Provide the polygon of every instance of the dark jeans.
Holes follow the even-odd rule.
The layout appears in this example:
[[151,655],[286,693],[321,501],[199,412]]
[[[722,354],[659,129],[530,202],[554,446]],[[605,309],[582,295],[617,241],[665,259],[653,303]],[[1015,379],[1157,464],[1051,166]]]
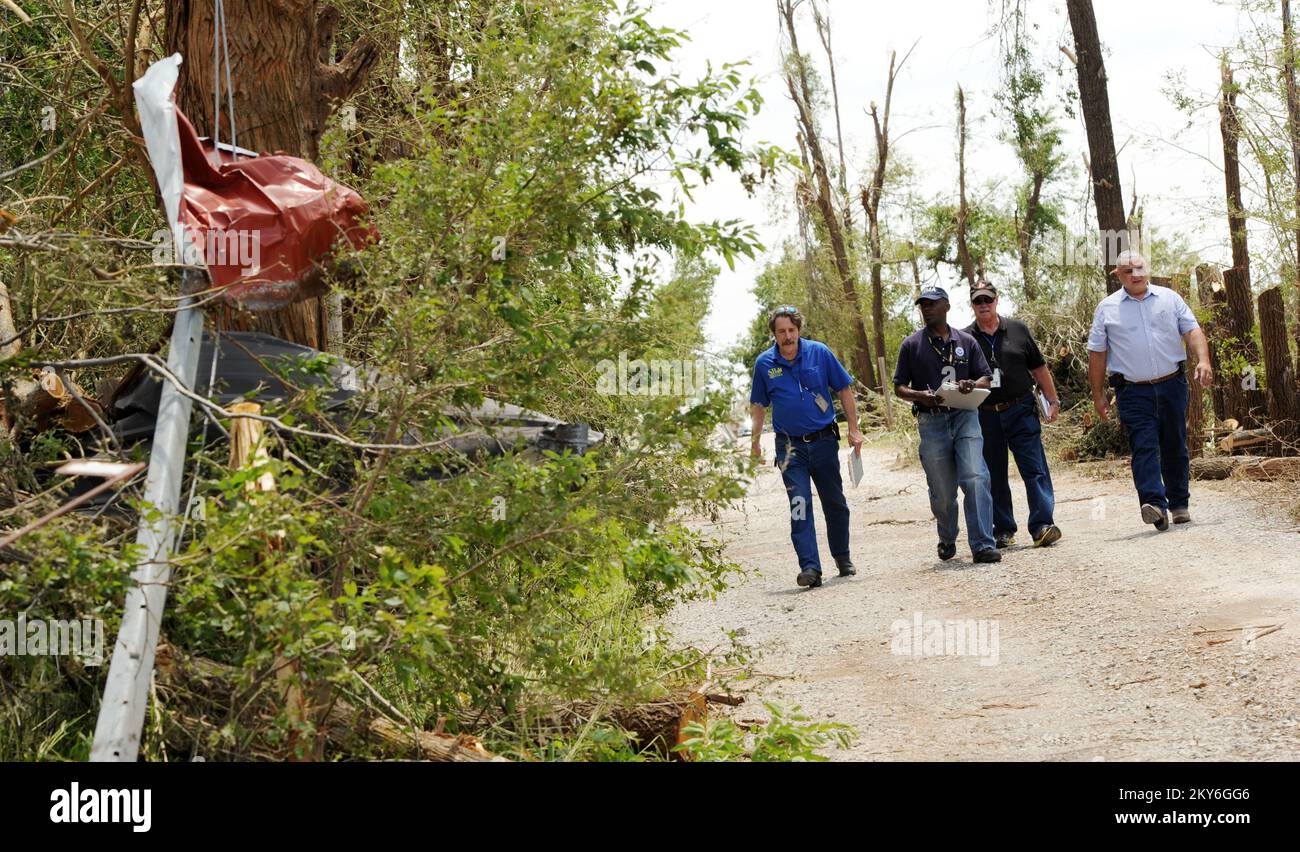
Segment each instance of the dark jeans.
[[837,438],[831,435],[806,443],[776,434],[776,465],[781,471],[790,500],[791,522],[791,540],[798,557],[800,571],[810,570],[821,574],[821,568],[811,502],[812,496],[811,485],[815,483],[826,520],[828,540],[832,556],[837,560],[849,558],[849,509],[843,493]]
[[1014,516],[1009,476],[1008,451],[1013,455],[1021,477],[1024,482],[1029,510],[1028,528],[1032,536],[1053,523],[1054,491],[1041,438],[1041,427],[1035,398],[1031,395],[1000,412],[980,410],[979,417],[984,441],[983,454],[990,473],[993,504],[993,529],[995,535],[1013,535],[1018,529]]
[[964,496],[964,510],[967,523],[967,539],[973,554],[996,547],[992,532],[992,503],[987,466],[983,459],[981,430],[977,413],[971,409],[941,412],[921,411],[918,415],[920,442],[919,453],[926,475],[931,508],[937,524],[939,538],[944,543],[955,544],[959,529],[957,494],[959,484]]
[[1152,504],[1163,510],[1188,508],[1189,502],[1189,454],[1187,448],[1186,417],[1189,393],[1186,376],[1181,374],[1176,378],[1154,385],[1125,384],[1117,392],[1117,408],[1121,422],[1126,429],[1131,451],[1131,468],[1140,504]]

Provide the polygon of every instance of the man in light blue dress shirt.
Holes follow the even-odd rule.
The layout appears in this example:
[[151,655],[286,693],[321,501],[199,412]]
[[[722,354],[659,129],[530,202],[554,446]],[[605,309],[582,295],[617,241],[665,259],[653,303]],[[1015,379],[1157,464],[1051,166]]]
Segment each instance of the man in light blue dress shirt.
[[1138,252],[1126,251],[1117,256],[1115,273],[1123,287],[1100,302],[1095,311],[1089,340],[1089,375],[1094,407],[1101,420],[1109,419],[1109,406],[1103,386],[1103,378],[1113,387],[1120,420],[1126,430],[1131,450],[1131,467],[1144,522],[1166,531],[1172,513],[1174,523],[1189,522],[1189,457],[1186,441],[1186,418],[1189,390],[1183,366],[1187,356],[1184,345],[1195,354],[1195,380],[1204,387],[1212,383],[1207,340],[1191,310],[1174,290],[1148,283],[1146,262]]

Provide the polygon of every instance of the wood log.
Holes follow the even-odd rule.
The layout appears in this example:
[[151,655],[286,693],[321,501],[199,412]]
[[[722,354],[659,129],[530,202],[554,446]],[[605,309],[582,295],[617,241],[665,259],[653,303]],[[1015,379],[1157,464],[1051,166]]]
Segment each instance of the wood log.
[[1233,457],[1209,457],[1192,459],[1190,463],[1190,475],[1193,480],[1225,480],[1229,478],[1235,469],[1250,460],[1250,457],[1241,456]]
[[1258,481],[1278,481],[1293,482],[1300,481],[1300,457],[1249,458],[1245,463],[1236,466],[1231,473],[1231,478]]

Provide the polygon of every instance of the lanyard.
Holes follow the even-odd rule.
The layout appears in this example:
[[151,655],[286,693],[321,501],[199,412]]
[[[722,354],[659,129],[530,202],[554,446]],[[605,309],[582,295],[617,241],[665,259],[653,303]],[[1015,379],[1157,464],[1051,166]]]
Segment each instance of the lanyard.
[[999,369],[997,353],[997,348],[998,330],[995,330],[992,336],[986,335],[977,325],[975,331],[985,340],[988,341],[990,349],[990,367],[994,369]]
[[[790,369],[794,376],[796,383],[799,388],[801,402],[804,398],[805,388],[802,381],[800,367],[804,354],[804,347],[801,340],[798,350],[798,353],[792,362],[787,360],[786,363],[790,364]],[[785,358],[780,355],[779,345],[776,351],[778,358]]]
[[955,359],[954,350],[955,352],[954,340],[950,331],[950,337],[945,343],[942,349],[934,344],[934,340],[939,338],[932,337],[927,334],[927,341],[933,350],[939,357],[944,366],[954,366]]

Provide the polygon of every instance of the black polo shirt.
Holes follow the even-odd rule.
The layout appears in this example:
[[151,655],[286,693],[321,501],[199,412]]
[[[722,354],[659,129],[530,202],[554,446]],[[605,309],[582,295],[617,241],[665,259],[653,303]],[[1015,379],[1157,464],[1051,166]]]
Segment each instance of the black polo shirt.
[[1027,326],[1021,321],[999,316],[999,327],[991,338],[979,329],[978,322],[973,323],[966,329],[977,341],[991,369],[1001,369],[1001,387],[993,389],[981,407],[985,409],[1004,402],[1018,400],[1033,389],[1033,381],[1030,371],[1044,366],[1045,361]]
[[946,379],[957,381],[968,379],[975,381],[992,374],[983,352],[972,335],[950,325],[950,338],[946,343],[940,338],[932,336],[924,327],[905,339],[900,348],[893,380],[894,386],[903,385],[916,390],[937,390]]

